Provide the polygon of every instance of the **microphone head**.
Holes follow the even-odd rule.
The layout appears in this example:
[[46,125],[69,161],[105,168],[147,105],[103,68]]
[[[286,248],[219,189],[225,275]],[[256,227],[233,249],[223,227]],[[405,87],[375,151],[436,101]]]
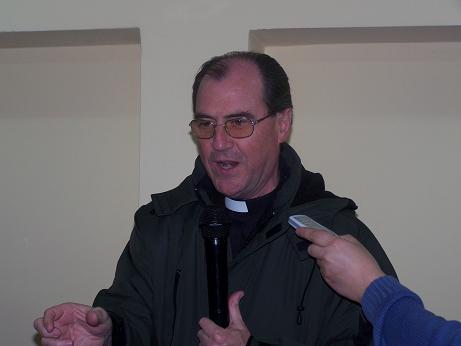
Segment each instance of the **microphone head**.
[[202,213],[199,220],[199,226],[202,232],[202,236],[206,238],[227,238],[231,225],[231,221],[227,213],[227,209],[220,207],[207,207]]

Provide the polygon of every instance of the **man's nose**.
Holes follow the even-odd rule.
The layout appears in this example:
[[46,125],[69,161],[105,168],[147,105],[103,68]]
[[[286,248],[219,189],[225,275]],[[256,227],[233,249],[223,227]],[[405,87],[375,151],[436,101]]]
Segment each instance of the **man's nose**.
[[223,150],[227,149],[232,146],[232,137],[229,136],[225,129],[224,123],[223,125],[219,125],[215,127],[215,130],[214,135],[212,139],[212,144],[214,149],[217,150]]

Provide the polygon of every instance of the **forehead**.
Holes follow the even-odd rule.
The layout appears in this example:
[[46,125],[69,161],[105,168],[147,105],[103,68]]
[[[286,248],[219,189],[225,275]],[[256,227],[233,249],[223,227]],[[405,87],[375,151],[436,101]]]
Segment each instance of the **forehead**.
[[197,95],[197,106],[196,112],[212,115],[216,115],[220,113],[253,112],[261,111],[265,109],[265,104],[263,100],[263,93],[262,80],[258,68],[254,63],[242,60],[238,60],[229,62],[229,68],[225,77],[218,80],[206,75],[200,84]]

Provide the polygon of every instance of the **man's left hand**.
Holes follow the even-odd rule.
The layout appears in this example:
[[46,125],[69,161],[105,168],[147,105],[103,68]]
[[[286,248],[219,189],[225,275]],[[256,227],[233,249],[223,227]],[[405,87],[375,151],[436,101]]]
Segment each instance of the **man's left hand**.
[[201,318],[199,322],[200,329],[197,335],[200,342],[200,346],[245,346],[247,343],[251,335],[242,318],[239,307],[239,301],[244,295],[244,291],[238,291],[231,294],[228,301],[229,313],[229,326],[225,328],[220,327],[208,318]]

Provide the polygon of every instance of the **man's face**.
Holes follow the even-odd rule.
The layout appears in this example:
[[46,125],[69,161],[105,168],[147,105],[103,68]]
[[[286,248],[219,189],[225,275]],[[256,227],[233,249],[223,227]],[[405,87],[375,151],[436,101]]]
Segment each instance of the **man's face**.
[[[216,127],[214,137],[207,139],[196,139],[201,160],[216,189],[226,196],[238,199],[250,199],[265,195],[273,190],[277,186],[279,178],[278,166],[279,152],[279,144],[287,140],[291,126],[291,109],[287,109],[255,125],[253,134],[249,137],[237,139],[229,136],[222,125]],[[260,119],[267,115],[268,111],[262,97],[263,86],[257,67],[250,62],[235,60],[230,63],[230,70],[227,76],[221,80],[215,80],[206,76],[202,81],[198,90],[195,117],[209,119],[221,125],[227,120],[242,114],[246,114],[254,120]]]

